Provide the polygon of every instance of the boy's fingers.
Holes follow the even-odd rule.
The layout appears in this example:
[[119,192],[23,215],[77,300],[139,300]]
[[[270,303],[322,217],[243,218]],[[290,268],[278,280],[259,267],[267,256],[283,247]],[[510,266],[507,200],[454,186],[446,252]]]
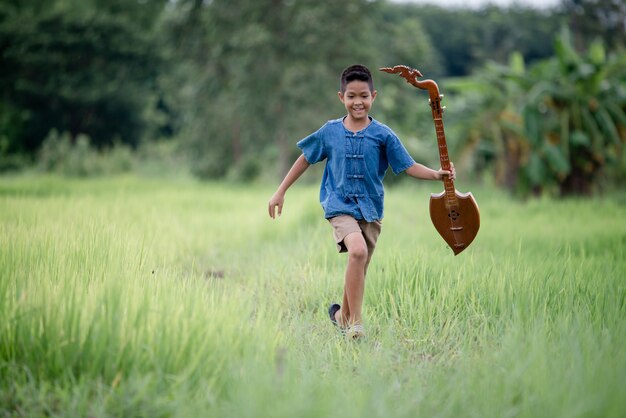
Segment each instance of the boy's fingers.
[[[274,219],[275,219],[276,213],[280,216],[282,212],[282,206],[284,206],[280,203],[274,203],[270,202],[269,205],[269,216]],[[277,211],[276,208],[276,207],[278,207]]]
[[276,203],[272,205],[272,218],[275,218],[277,214],[279,216],[280,216],[282,211],[282,204],[280,203]]

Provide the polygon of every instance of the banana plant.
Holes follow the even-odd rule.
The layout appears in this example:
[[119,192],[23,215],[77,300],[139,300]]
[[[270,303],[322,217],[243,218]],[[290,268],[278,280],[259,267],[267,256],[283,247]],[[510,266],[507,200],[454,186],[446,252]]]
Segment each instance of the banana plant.
[[486,88],[482,96],[482,106],[473,126],[473,132],[477,132],[484,149],[492,149],[497,181],[523,195],[535,192],[561,195],[576,194],[589,194],[601,186],[607,172],[624,176],[624,146],[626,142],[626,54],[607,54],[601,40],[593,42],[585,53],[580,53],[573,48],[568,29],[563,29],[555,41],[555,56],[535,64],[527,70],[519,55],[514,55],[509,66],[490,66],[481,77]]
[[525,169],[525,176],[531,186],[541,188],[556,186],[559,194],[588,194],[601,185],[602,175],[608,167],[619,165],[626,137],[626,56],[615,54],[608,57],[601,40],[594,41],[584,55],[573,49],[568,30],[564,30],[555,42],[556,57],[535,66],[527,78],[518,80],[524,83],[530,82],[528,93],[525,98],[522,110],[525,123],[525,133],[531,144],[528,164]]

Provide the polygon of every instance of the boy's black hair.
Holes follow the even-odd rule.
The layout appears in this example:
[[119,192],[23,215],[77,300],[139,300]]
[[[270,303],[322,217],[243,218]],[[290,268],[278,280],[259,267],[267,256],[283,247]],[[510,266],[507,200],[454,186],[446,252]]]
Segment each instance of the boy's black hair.
[[353,65],[348,67],[342,72],[340,86],[341,93],[345,93],[348,83],[355,80],[366,82],[368,83],[370,91],[372,92],[374,91],[373,82],[372,76],[368,68],[362,65]]

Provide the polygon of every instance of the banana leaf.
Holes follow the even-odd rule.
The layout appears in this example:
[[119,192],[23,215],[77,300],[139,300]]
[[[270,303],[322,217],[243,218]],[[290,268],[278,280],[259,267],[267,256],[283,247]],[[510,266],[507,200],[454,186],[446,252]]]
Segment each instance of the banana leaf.
[[543,148],[544,154],[548,163],[551,169],[561,176],[565,176],[571,172],[571,168],[570,163],[558,147],[554,145],[549,143],[545,143]]
[[603,108],[599,108],[597,112],[597,119],[601,128],[612,142],[616,144],[620,144],[621,143],[619,135],[616,126],[607,109]]

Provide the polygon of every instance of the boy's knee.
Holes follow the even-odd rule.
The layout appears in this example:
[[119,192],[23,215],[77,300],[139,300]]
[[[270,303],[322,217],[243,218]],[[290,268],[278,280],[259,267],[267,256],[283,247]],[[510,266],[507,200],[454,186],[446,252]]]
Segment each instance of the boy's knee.
[[357,245],[352,248],[350,248],[348,252],[350,257],[355,261],[360,263],[364,263],[367,261],[368,257],[368,250],[366,245]]

